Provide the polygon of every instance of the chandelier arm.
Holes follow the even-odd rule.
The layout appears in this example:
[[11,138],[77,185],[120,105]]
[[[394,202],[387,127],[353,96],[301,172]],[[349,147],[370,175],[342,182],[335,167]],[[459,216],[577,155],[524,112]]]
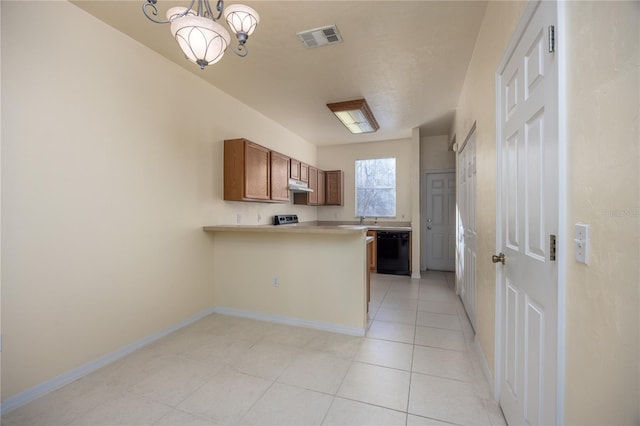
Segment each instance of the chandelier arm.
[[[168,20],[162,20],[156,19],[152,16],[157,16],[158,14],[158,8],[157,10],[156,4],[157,0],[147,0],[147,2],[143,4],[142,9],[145,16],[150,20],[155,23],[160,23],[162,24],[171,22]],[[147,9],[151,9],[151,16],[148,12]]]
[[239,44],[237,48],[233,46],[229,46],[230,50],[234,52],[237,56],[243,57],[247,56],[248,52],[248,47],[244,44]]
[[[167,20],[163,20],[157,19],[153,17],[158,15],[158,10],[156,6],[157,0],[146,0],[142,7],[143,12],[146,17],[153,22],[161,24],[171,23],[173,21]],[[191,0],[189,5],[182,14],[175,16],[177,17],[181,17],[186,15],[190,12],[193,7],[195,0]],[[147,7],[152,10],[151,14],[153,15],[152,17],[147,11]]]
[[220,19],[221,15],[222,16],[224,8],[224,0],[218,0],[216,5],[216,9],[218,13],[217,17],[214,19],[216,20]]
[[216,5],[216,9],[217,17],[214,13],[209,0],[199,0],[199,4],[204,2],[204,7],[205,11],[204,14],[210,18],[215,21],[219,20],[222,15],[224,7],[224,0],[218,0]]

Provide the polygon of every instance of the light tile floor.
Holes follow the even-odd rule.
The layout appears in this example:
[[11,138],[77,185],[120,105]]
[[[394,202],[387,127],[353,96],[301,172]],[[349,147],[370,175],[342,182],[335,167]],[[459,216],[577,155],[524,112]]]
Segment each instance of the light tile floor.
[[453,292],[453,274],[427,271],[420,280],[388,275],[372,275],[369,329],[364,338],[219,315],[211,315],[152,344],[92,374],[9,413],[2,418],[2,426],[66,425],[280,425],[435,425],[448,424],[479,425],[505,425],[504,418],[492,397],[472,346],[473,332],[459,299]]

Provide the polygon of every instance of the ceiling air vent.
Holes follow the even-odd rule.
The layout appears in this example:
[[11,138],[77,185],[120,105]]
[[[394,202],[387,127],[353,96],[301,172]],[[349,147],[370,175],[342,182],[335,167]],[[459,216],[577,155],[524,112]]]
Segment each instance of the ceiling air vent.
[[336,26],[332,25],[296,33],[305,46],[309,48],[314,48],[330,44],[333,44],[342,42],[342,38]]

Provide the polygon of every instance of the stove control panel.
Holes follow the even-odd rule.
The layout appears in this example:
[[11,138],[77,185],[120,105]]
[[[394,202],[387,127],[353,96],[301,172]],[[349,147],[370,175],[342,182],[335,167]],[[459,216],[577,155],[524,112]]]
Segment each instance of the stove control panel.
[[273,224],[275,225],[279,225],[294,224],[298,223],[298,219],[297,215],[293,214],[291,215],[275,215],[273,219]]

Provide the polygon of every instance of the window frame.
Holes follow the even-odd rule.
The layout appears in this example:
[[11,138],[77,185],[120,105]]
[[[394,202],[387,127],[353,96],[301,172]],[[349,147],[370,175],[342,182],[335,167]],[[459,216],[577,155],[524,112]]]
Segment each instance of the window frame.
[[[354,196],[354,203],[355,217],[374,218],[397,218],[397,158],[392,156],[387,157],[365,158],[356,159],[354,162],[354,187],[355,191]],[[365,186],[358,186],[358,166],[359,162],[375,161],[378,160],[393,160],[393,185]],[[359,189],[383,190],[385,191],[392,190],[393,194],[393,205],[391,206],[392,214],[380,214],[381,212],[372,212],[377,214],[359,214]]]

